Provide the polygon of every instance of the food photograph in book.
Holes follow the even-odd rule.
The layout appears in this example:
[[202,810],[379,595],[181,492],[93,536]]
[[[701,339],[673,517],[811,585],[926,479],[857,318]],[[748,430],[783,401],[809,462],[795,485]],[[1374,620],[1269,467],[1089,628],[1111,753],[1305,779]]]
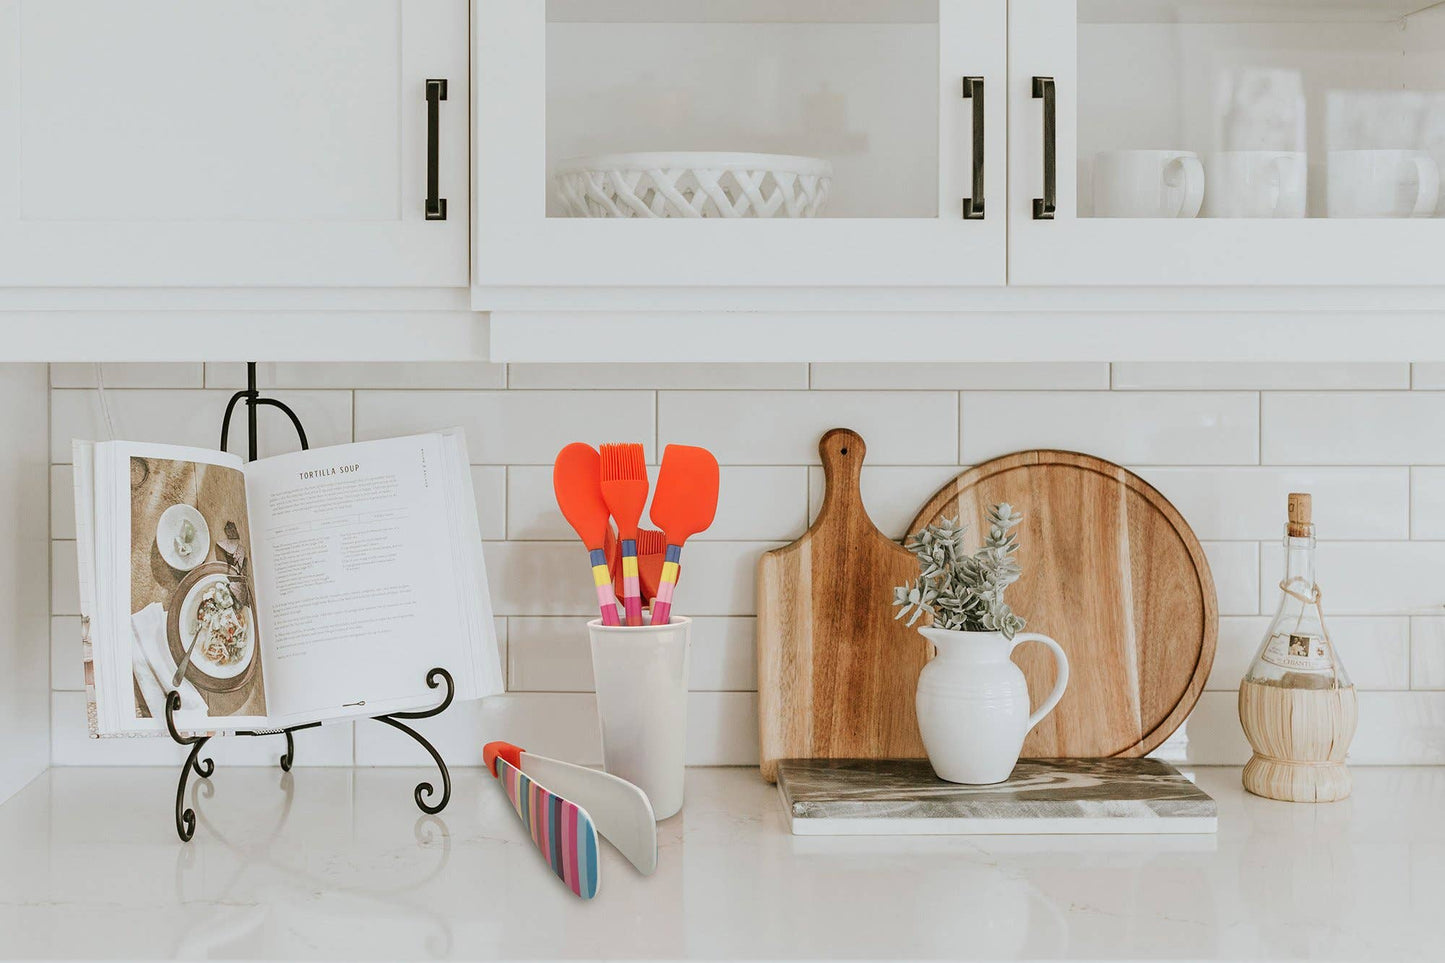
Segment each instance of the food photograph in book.
[[153,457],[130,458],[131,511],[131,588],[132,658],[136,715],[141,718],[163,718],[167,693],[179,692],[182,711],[200,711],[211,717],[266,715],[266,704],[253,593],[251,540],[246,510],[244,475],[233,468]]

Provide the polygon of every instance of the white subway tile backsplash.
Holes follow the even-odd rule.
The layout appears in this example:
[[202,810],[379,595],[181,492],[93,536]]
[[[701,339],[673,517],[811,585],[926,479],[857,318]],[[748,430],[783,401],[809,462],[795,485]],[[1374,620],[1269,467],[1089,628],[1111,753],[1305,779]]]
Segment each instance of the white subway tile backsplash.
[[1411,688],[1419,690],[1445,690],[1445,616],[1434,617],[1417,617],[1410,619],[1411,629],[1411,661],[1410,678]]
[[[712,526],[692,538],[700,541],[795,538],[806,529],[807,493],[807,469],[803,467],[727,467],[721,467],[719,505]],[[508,537],[515,540],[575,540],[577,536],[557,509],[550,466],[515,466],[508,469]],[[643,527],[653,527],[649,517],[652,491],[643,518]],[[655,493],[658,466],[649,466],[649,476]]]
[[498,466],[473,466],[471,472],[481,537],[486,540],[501,540],[506,538],[507,512],[506,493],[506,468]]
[[[351,363],[257,363],[257,387],[262,390],[281,388],[325,388],[370,389],[407,388],[426,389],[498,389],[506,387],[506,365],[484,362]],[[205,365],[205,387],[237,389],[246,388],[246,363],[211,362]]]
[[[296,407],[314,446],[461,425],[467,430],[478,510],[509,693],[419,723],[455,765],[479,764],[483,742],[501,737],[540,752],[590,764],[602,762],[585,622],[597,614],[585,552],[556,510],[550,475],[555,452],[570,441],[643,441],[654,479],[663,444],[706,444],[723,462],[721,503],[713,528],[686,545],[677,611],[693,617],[688,740],[689,764],[757,764],[755,573],[759,555],[800,535],[822,504],[817,442],[829,427],[854,427],[870,445],[861,483],[871,518],[887,536],[901,538],[920,506],[967,464],[1032,446],[1083,450],[1127,464],[1174,502],[1202,541],[1216,584],[1221,619],[1218,651],[1204,696],[1185,727],[1155,755],[1198,764],[1240,764],[1249,756],[1238,722],[1235,690],[1270,619],[1283,561],[1279,543],[1285,494],[1309,490],[1322,531],[1318,571],[1331,632],[1361,693],[1361,727],[1350,759],[1355,763],[1445,763],[1445,592],[1435,576],[1445,565],[1445,394],[1404,390],[1411,374],[1404,365],[1023,364],[517,365],[261,364],[261,386]],[[51,372],[51,661],[53,753],[57,765],[178,764],[183,753],[167,740],[90,740],[84,728],[69,441],[105,437],[92,365],[53,365]],[[243,364],[125,365],[105,367],[106,391],[119,437],[215,447],[223,405],[244,380]],[[297,739],[300,764],[427,765],[416,744],[383,726],[364,722],[303,732]],[[275,765],[279,740],[216,740],[217,763]],[[282,413],[262,409],[262,449],[266,455],[296,448]],[[1415,365],[1415,389],[1445,388],[1445,365]],[[245,450],[242,411],[234,422],[232,449]]]
[[1113,388],[1118,389],[1169,390],[1350,389],[1408,389],[1411,385],[1410,365],[1406,363],[1311,363],[1303,364],[1247,363],[1117,363],[1113,365]]
[[654,393],[645,391],[585,392],[551,391],[361,391],[355,392],[356,440],[371,440],[459,426],[465,428],[470,458],[474,464],[503,465],[551,465],[560,449],[571,442],[636,441],[644,444],[649,462],[655,461]]
[[816,363],[811,366],[811,386],[815,389],[850,390],[877,389],[918,390],[1032,390],[1107,389],[1110,385],[1109,365],[1104,363]]
[[1179,468],[1138,468],[1132,469],[1156,488],[1178,509],[1199,538],[1206,539],[1278,540],[1282,535],[1288,493],[1309,492],[1313,494],[1314,517],[1336,539],[1383,539],[1408,537],[1411,522],[1410,473],[1408,468]]
[[962,394],[962,462],[974,464],[1027,448],[1055,448],[1087,452],[1116,462],[1155,465],[1257,464],[1258,454],[1258,400],[1255,394],[1240,392],[1191,393],[1059,392],[972,392]]
[[1409,469],[1411,494],[1410,509],[1410,537],[1417,539],[1445,539],[1445,468],[1416,467]]
[[[908,528],[917,514],[938,490],[964,470],[961,466],[877,467],[864,466],[859,479],[864,505],[875,526],[889,538],[900,540],[909,535]],[[815,520],[822,506],[825,492],[825,477],[821,466],[809,467],[809,523]]]
[[[231,392],[211,390],[144,390],[107,391],[116,438],[131,441],[147,441],[210,448],[217,448],[223,414]],[[72,439],[108,440],[109,436],[98,390],[52,390],[51,395],[51,458],[55,464],[70,464]],[[350,391],[278,391],[269,396],[291,405],[305,428],[311,447],[318,448],[352,441],[352,397]],[[294,429],[283,412],[268,405],[258,409],[259,454],[263,457],[297,450],[299,446]],[[246,414],[239,405],[233,417],[229,442],[230,451],[246,455]]]
[[[1327,624],[1331,637],[1354,684],[1361,690],[1404,690],[1410,688],[1412,634],[1409,619],[1402,617],[1328,617]],[[1216,655],[1206,688],[1213,691],[1237,691],[1271,622],[1270,614],[1256,617],[1225,617],[1220,619]]]
[[1417,363],[1412,364],[1412,387],[1418,389],[1445,389],[1445,363]]
[[1259,567],[1257,544],[1252,542],[1201,542],[1215,584],[1219,615],[1250,615],[1259,613],[1257,592]]
[[[512,617],[509,621],[509,691],[592,692],[594,683],[586,618]],[[692,619],[689,688],[693,691],[756,691],[755,619],[748,617],[699,617]]]
[[724,540],[792,540],[803,534],[808,524],[808,468],[796,467],[722,467],[720,471],[720,490],[717,514],[711,527],[694,538],[701,541]]
[[736,541],[721,542],[689,542],[682,553],[681,573],[675,595],[674,610],[677,614],[691,617],[706,616],[748,616],[756,613],[756,564],[763,553],[782,546],[783,542]]
[[77,559],[77,544],[74,540],[51,541],[50,561],[51,567],[51,615],[80,615],[80,610]]
[[[1356,614],[1435,615],[1445,613],[1445,583],[1440,574],[1445,571],[1445,542],[1320,542],[1316,546],[1316,575],[1326,616]],[[1273,611],[1279,595],[1278,582],[1284,575],[1284,552],[1282,544],[1268,542],[1262,546],[1260,593],[1262,611]]]
[[1445,692],[1360,692],[1359,697],[1359,725],[1349,753],[1349,761],[1356,765],[1440,765],[1445,762]]
[[594,685],[587,618],[581,617],[509,617],[508,692],[592,692]]
[[73,470],[70,465],[53,465],[50,469],[50,534],[52,538],[63,539],[72,539],[76,538],[75,527]]
[[699,389],[728,390],[805,389],[809,387],[809,373],[807,364],[670,364],[635,363],[631,364],[514,364],[510,365],[508,386],[514,389]]
[[81,634],[81,620],[79,616],[52,616],[50,622],[50,648],[51,690],[84,690],[84,679]]
[[92,363],[56,363],[50,365],[50,383],[52,388],[97,388],[103,383],[105,388],[199,388],[204,386],[203,364],[199,363],[102,363],[97,374],[97,365]]
[[499,616],[530,615],[579,616],[595,617],[597,603],[585,548],[578,542],[489,542],[484,543],[484,555],[494,614]]
[[1336,465],[1445,465],[1445,392],[1300,392],[1264,393],[1262,400],[1261,451],[1263,464]]
[[689,696],[685,764],[690,765],[757,766],[759,760],[758,700],[755,692],[694,692]]
[[819,463],[818,443],[827,430],[840,427],[856,430],[865,440],[868,464],[957,464],[957,395],[947,392],[757,392],[663,391],[658,396],[659,444],[678,443],[710,448],[724,465],[798,465]]

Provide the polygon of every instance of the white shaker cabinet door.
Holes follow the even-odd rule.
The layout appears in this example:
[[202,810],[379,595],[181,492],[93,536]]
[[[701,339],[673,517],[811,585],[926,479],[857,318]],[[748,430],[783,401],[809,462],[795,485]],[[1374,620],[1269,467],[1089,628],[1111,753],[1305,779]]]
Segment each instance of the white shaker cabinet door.
[[[468,280],[468,10],[461,0],[0,0],[0,286],[226,287],[231,286],[464,286]],[[436,153],[436,198],[448,201],[445,219],[428,218],[429,152]],[[446,80],[446,97],[431,110],[427,89],[431,80]]]

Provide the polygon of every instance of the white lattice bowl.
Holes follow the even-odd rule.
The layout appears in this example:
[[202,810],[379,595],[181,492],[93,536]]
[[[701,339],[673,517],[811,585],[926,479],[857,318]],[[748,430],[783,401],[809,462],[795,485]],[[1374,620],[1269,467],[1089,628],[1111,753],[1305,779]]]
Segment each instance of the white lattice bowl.
[[555,172],[556,185],[571,217],[730,218],[800,218],[818,216],[825,205],[832,180],[832,165],[824,160],[800,156],[751,153],[696,152],[605,154],[572,159],[558,165]]

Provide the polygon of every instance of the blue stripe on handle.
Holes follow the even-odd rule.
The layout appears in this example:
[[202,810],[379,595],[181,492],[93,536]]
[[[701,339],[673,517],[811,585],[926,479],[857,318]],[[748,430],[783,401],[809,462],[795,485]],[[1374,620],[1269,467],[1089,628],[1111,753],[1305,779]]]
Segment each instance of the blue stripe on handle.
[[669,561],[675,563],[680,563],[680,554],[683,547],[669,544],[666,549],[665,556],[665,561]]
[[589,559],[592,566],[603,565],[607,564],[607,560],[606,553],[601,549],[598,549],[589,551]]

